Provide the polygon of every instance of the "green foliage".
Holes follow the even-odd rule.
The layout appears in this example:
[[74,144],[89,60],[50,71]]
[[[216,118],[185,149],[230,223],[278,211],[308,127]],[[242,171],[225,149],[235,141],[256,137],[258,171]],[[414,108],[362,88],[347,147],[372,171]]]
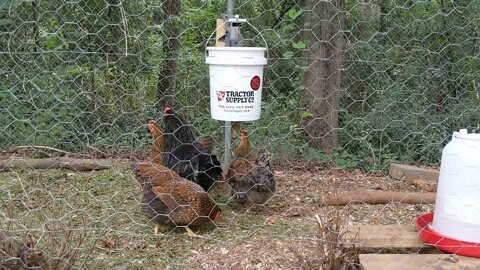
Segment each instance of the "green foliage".
[[294,8],[292,8],[287,12],[289,13],[287,13],[290,19],[294,20],[302,14],[303,10],[299,9],[298,10]]
[[[238,5],[236,10],[260,31],[261,35],[248,24],[241,27],[247,45],[263,46],[262,36],[267,41],[269,58],[265,73],[262,119],[247,125],[255,145],[270,150],[277,162],[287,164],[296,159],[312,160],[350,169],[356,167],[383,171],[392,160],[428,164],[438,162],[442,147],[449,139],[453,131],[462,128],[478,129],[480,101],[478,91],[480,76],[477,15],[480,11],[480,3],[473,1],[366,1],[347,0],[346,7],[345,35],[347,40],[340,106],[340,149],[330,156],[309,147],[299,123],[301,119],[314,116],[299,105],[300,95],[304,89],[304,73],[309,67],[303,53],[313,44],[302,35],[314,23],[302,21],[307,10],[302,9],[301,1],[287,1],[293,5],[286,8],[274,0],[260,1],[252,0]],[[162,6],[158,1],[87,1],[40,1],[4,0],[0,3],[0,136],[0,147],[29,144],[47,145],[73,151],[83,151],[87,145],[124,149],[144,147],[150,139],[143,129],[146,118],[160,118],[162,113],[155,108],[158,72],[165,57],[163,47],[165,41]],[[212,46],[216,19],[225,12],[226,1],[207,1],[183,0],[181,14],[177,21],[181,26],[181,49],[175,57],[178,61],[175,102],[202,134],[212,134],[223,148],[223,123],[211,119],[209,113],[209,84],[208,69],[204,59],[206,45]]]
[[[374,7],[370,9],[360,5],[355,1],[349,1],[351,16],[347,22],[352,31],[349,37],[352,47],[346,58],[360,57],[369,61],[352,61],[346,75],[344,84],[346,88],[342,101],[341,123],[343,148],[362,157],[373,157],[384,170],[388,160],[395,159],[399,161],[429,164],[438,162],[441,155],[441,148],[450,138],[453,131],[461,128],[475,126],[478,120],[478,98],[475,98],[475,81],[478,81],[480,62],[472,57],[480,52],[475,44],[476,29],[473,24],[475,11],[479,11],[480,5],[472,2],[428,1],[410,2],[400,9],[394,2],[380,1],[384,19],[377,16]],[[474,65],[478,70],[471,70]]]
[[292,44],[293,48],[298,49],[305,49],[306,45],[303,41],[299,41],[297,42]]
[[14,9],[21,5],[26,0],[1,0],[0,3],[0,9],[6,10],[10,9]]

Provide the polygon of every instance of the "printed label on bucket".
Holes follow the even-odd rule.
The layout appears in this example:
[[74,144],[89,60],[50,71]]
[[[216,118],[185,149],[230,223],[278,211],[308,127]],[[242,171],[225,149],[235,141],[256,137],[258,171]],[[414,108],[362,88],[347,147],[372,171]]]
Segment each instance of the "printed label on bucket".
[[[236,119],[231,121],[235,121],[247,119],[257,120],[253,118],[257,117],[255,113],[252,116],[252,112],[256,109],[256,101],[261,98],[261,95],[256,94],[260,88],[261,82],[260,76],[254,75],[250,80],[249,87],[251,89],[240,89],[238,90],[225,88],[221,90],[216,90],[216,104],[211,104],[216,107],[215,111],[220,112],[221,117],[229,117],[229,119]],[[261,100],[257,101],[261,104]],[[219,115],[218,113],[215,115]]]
[[225,121],[248,121],[257,120],[260,118],[261,106],[261,101],[262,97],[261,93],[262,79],[261,81],[262,72],[245,76],[240,76],[234,81],[227,81],[221,82],[227,77],[217,77],[211,81],[211,106],[212,118]]

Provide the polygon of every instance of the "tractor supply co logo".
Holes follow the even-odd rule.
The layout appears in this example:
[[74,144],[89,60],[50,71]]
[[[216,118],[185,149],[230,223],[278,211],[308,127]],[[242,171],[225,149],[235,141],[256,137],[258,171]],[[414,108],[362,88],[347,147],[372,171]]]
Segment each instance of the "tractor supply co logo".
[[254,101],[254,92],[252,91],[226,91],[226,103],[253,103]]
[[254,101],[254,92],[252,91],[217,91],[217,99],[219,102],[225,100],[226,103],[253,103]]
[[226,92],[224,91],[218,91],[216,92],[217,94],[217,100],[220,101],[224,100]]
[[220,102],[225,100],[225,103],[246,104],[244,103],[254,103],[255,99],[255,91],[257,91],[260,87],[260,77],[256,75],[255,74],[250,81],[250,88],[253,90],[247,91],[216,91],[217,96],[217,100]]

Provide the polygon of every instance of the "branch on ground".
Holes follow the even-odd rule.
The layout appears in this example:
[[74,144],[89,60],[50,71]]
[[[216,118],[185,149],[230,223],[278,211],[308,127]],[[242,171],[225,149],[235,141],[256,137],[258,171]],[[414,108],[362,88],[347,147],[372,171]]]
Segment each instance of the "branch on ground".
[[43,169],[67,169],[75,171],[93,171],[114,168],[125,170],[130,169],[132,162],[125,159],[85,159],[62,157],[56,158],[34,159],[24,159],[12,158],[4,160],[0,160],[0,171],[9,171],[16,168]]
[[393,203],[416,204],[434,204],[436,197],[436,193],[423,193],[405,192],[383,191],[355,191],[353,192],[328,194],[323,197],[322,202],[323,206],[342,206],[352,204],[384,204]]

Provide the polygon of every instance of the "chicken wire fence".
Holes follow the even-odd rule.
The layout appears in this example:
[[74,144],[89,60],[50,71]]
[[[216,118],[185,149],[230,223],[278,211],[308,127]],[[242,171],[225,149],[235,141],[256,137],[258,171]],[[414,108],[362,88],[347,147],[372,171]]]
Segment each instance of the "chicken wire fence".
[[[434,204],[405,204],[393,202],[375,205],[324,206],[324,195],[339,192],[399,191],[412,194],[422,190],[406,178],[395,179],[385,175],[391,162],[433,166],[439,163],[442,151],[454,131],[464,128],[478,130],[479,110],[478,82],[480,78],[479,3],[475,1],[328,0],[238,1],[235,11],[259,29],[259,33],[246,24],[241,29],[248,46],[261,46],[263,37],[269,46],[263,91],[261,120],[240,124],[248,132],[254,151],[267,152],[275,169],[276,193],[261,209],[252,209],[231,202],[230,192],[220,189],[210,196],[222,207],[222,221],[194,231],[198,237],[185,236],[181,228],[158,235],[153,234],[153,226],[140,210],[141,192],[128,162],[149,158],[152,139],[146,128],[147,120],[156,118],[162,126],[163,106],[169,105],[188,119],[198,137],[213,136],[216,156],[223,163],[224,123],[210,118],[209,74],[205,59],[206,41],[216,27],[216,19],[225,13],[226,1],[183,0],[159,1],[86,0],[80,1],[0,0],[0,147],[3,151],[0,169],[2,232],[0,236],[0,266],[9,269],[24,269],[40,265],[45,269],[147,269],[151,268],[180,269],[268,269],[299,268],[352,269],[359,265],[354,252],[343,244],[347,225],[411,225],[418,215],[432,211]],[[72,159],[92,159],[105,165],[94,169],[68,164]],[[239,143],[239,137],[233,139],[233,148]]]

